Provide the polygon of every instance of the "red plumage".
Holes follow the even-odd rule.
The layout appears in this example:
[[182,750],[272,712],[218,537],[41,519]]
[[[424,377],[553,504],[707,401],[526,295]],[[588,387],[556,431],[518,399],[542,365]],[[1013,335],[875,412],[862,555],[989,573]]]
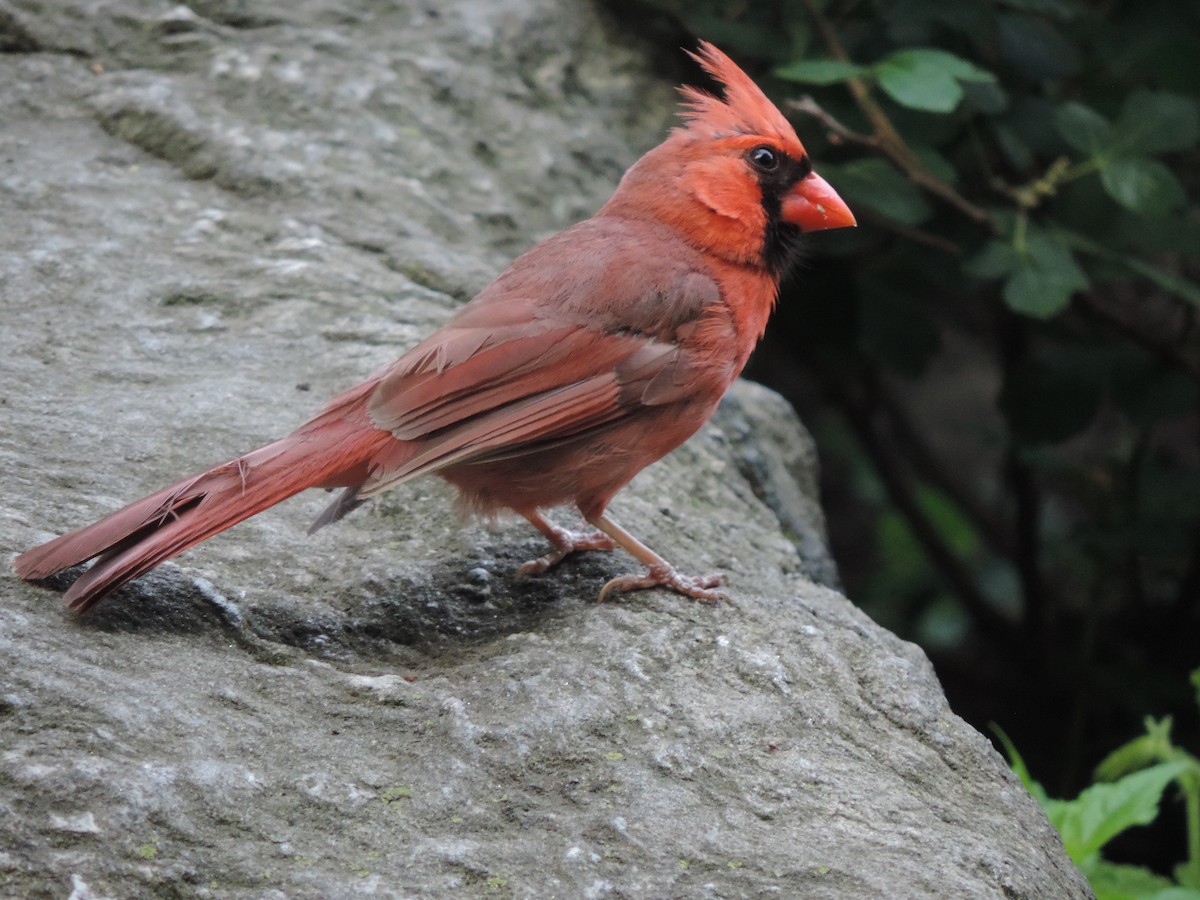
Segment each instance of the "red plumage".
[[[73,610],[87,610],[116,587],[188,548],[308,487],[346,488],[313,529],[335,520],[378,492],[417,476],[437,473],[455,486],[479,510],[513,509],[550,538],[553,552],[522,567],[521,573],[542,572],[575,550],[625,548],[650,570],[612,580],[601,592],[663,586],[696,598],[716,599],[719,576],[684,577],[604,514],[609,501],[638,472],[682,443],[705,423],[762,334],[798,233],[854,224],[853,216],[829,186],[815,174],[792,127],[743,72],[716,48],[704,43],[695,58],[726,88],[723,99],[686,87],[682,126],[630,168],[608,203],[595,216],[531,248],[437,332],[360,385],[334,399],[317,416],[278,441],[132,504],[100,521],[26,552],[14,562],[18,575],[32,580],[98,556],[98,560],[64,595]],[[539,510],[572,502],[600,533],[580,535],[551,526]]]

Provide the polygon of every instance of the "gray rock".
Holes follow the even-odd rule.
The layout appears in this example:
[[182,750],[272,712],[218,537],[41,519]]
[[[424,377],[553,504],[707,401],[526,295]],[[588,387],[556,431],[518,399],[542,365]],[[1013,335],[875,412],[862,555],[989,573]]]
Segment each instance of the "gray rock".
[[[460,522],[446,486],[432,479],[398,489],[311,539],[304,530],[328,498],[307,494],[253,519],[126,588],[83,622],[61,615],[49,590],[0,577],[0,893],[15,896],[501,896],[1088,897],[1046,821],[985,740],[950,712],[925,656],[875,626],[826,584],[836,584],[815,496],[811,442],[776,396],[742,385],[711,428],[636,480],[613,505],[615,516],[686,570],[726,570],[735,604],[711,607],[654,591],[596,605],[600,584],[632,566],[617,554],[590,554],[542,578],[514,582],[513,569],[544,546],[523,522]],[[325,400],[412,344],[531,241],[593,211],[631,160],[667,127],[671,88],[651,75],[647,53],[589,6],[550,0],[400,4],[302,2],[261,9],[238,2],[0,3],[0,190],[0,548],[6,556],[294,427]]]

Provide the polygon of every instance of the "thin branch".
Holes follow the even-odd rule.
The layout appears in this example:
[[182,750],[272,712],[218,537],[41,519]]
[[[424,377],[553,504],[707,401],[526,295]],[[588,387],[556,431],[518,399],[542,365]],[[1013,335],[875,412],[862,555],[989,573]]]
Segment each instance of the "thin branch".
[[[915,228],[898,223],[893,220],[884,220],[887,228],[899,235],[915,242],[924,244],[945,254],[956,257],[964,256],[964,251],[960,246],[949,240],[920,229]],[[874,218],[865,214],[863,218]]]
[[935,570],[972,616],[980,630],[992,636],[1007,636],[1013,633],[1013,624],[997,612],[979,588],[971,574],[946,543],[919,503],[916,493],[905,474],[876,431],[869,414],[838,380],[819,373],[825,388],[834,399],[871,460],[885,487],[892,502],[903,517]]
[[1025,613],[1024,620],[1026,637],[1037,658],[1042,659],[1040,650],[1049,640],[1045,632],[1047,616],[1040,564],[1040,492],[1029,468],[1020,458],[1016,447],[1010,447],[1005,459],[1004,474],[1016,504],[1015,522],[1016,544],[1015,564],[1022,589]]
[[[1124,477],[1123,491],[1126,509],[1123,518],[1140,529],[1145,527],[1142,523],[1143,473],[1153,442],[1154,425],[1149,425],[1137,428],[1129,460],[1122,473]],[[1123,569],[1126,583],[1125,594],[1127,606],[1143,612],[1147,607],[1146,584],[1142,549],[1131,543],[1126,546]]]
[[[1046,629],[1048,617],[1047,600],[1041,567],[1040,521],[1041,517],[1041,493],[1032,472],[1021,456],[1015,439],[1011,439],[1005,457],[1003,469],[1004,477],[1015,503],[1013,526],[1015,538],[1014,561],[1021,586],[1025,613],[1023,622],[1026,640],[1036,659],[1043,660],[1042,651],[1049,638]],[[1007,314],[1001,329],[1001,358],[1005,383],[1009,383],[1012,371],[1026,356],[1029,331],[1028,323],[1013,314]]]
[[1175,368],[1194,381],[1200,382],[1200,369],[1186,356],[1175,347],[1155,340],[1137,329],[1133,324],[1122,319],[1100,305],[1085,298],[1078,298],[1073,305],[1074,309],[1108,327],[1124,338],[1148,351],[1161,361]]
[[989,179],[992,187],[1009,198],[1021,211],[1028,211],[1036,208],[1045,200],[1056,195],[1061,185],[1079,176],[1078,167],[1072,167],[1069,157],[1060,157],[1049,166],[1046,171],[1022,185],[1011,185],[999,177],[994,175]]
[[988,513],[966,486],[954,479],[949,468],[933,454],[927,442],[923,440],[899,401],[881,380],[876,380],[874,391],[880,407],[887,418],[891,435],[898,445],[895,449],[913,468],[918,475],[948,497],[975,527],[989,547],[999,556],[1011,560],[1015,554],[1015,546],[1012,537],[996,518]]
[[790,109],[807,114],[817,119],[828,129],[830,142],[836,144],[846,142],[860,144],[878,150],[883,150],[881,142],[876,136],[854,131],[846,126],[821,106],[811,95],[806,94],[799,98],[785,101],[785,105]]
[[[837,123],[835,127],[829,125],[837,121],[825,111],[814,114],[837,134],[852,140],[851,135],[867,138],[864,142],[879,149],[914,183],[942,199],[976,222],[994,231],[995,225],[987,211],[973,204],[951,186],[931,173],[896,129],[883,109],[872,96],[869,83],[861,77],[850,77],[846,83],[856,103],[873,128],[873,133],[868,136],[861,136]],[[831,24],[820,9],[816,0],[802,0],[831,55],[838,60],[851,63],[849,55]],[[820,108],[811,98],[806,98],[812,107]]]
[[878,214],[868,208],[863,210],[858,214],[861,219],[872,221],[880,227],[917,243],[924,244],[947,255],[955,257],[962,257],[964,253],[963,249],[952,241],[924,230],[902,224],[894,220]]
[[[821,107],[809,94],[800,98],[787,101],[785,105],[790,109],[808,114],[819,120],[827,129],[830,142],[836,144],[845,142],[863,145],[882,152],[887,152],[877,137],[851,130]],[[963,249],[953,242],[922,230],[910,227],[882,216],[873,216],[868,208],[860,214],[865,218],[870,218],[882,227],[916,242],[925,244],[950,255],[962,257]]]

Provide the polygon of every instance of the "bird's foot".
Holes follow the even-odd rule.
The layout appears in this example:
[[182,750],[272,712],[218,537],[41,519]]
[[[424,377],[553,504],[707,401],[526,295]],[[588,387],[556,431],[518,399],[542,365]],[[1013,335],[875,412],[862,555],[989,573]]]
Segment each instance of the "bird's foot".
[[670,565],[653,565],[645,575],[626,575],[611,579],[601,590],[597,602],[602,602],[611,594],[661,587],[683,595],[692,599],[716,603],[724,601],[731,602],[729,596],[722,592],[713,589],[725,582],[725,575],[718,573],[701,576],[682,576]]
[[515,577],[519,578],[544,573],[555,566],[572,553],[595,550],[612,551],[615,547],[613,540],[601,532],[576,532],[551,525],[551,530],[544,532],[555,548],[546,555],[524,563],[517,569]]

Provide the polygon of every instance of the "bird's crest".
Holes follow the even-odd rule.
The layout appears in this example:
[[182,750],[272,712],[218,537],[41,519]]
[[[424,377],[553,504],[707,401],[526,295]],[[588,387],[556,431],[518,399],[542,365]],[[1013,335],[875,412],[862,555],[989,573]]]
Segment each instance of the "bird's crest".
[[683,130],[706,137],[719,138],[742,134],[775,135],[796,140],[795,132],[784,116],[751,79],[724,53],[707,41],[701,41],[698,52],[689,54],[707,73],[724,86],[724,97],[718,97],[691,85],[678,88],[684,99],[680,115],[686,124]]

